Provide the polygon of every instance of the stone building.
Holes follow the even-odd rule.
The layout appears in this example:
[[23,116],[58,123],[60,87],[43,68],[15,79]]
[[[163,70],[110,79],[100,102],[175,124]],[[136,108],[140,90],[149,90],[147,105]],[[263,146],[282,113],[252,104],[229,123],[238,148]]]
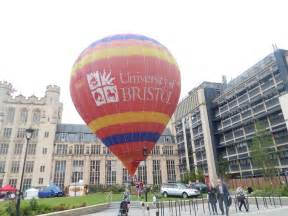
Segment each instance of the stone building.
[[[14,97],[11,96],[13,90],[12,85],[6,82],[0,82],[0,168],[0,185],[8,183],[19,188],[25,152],[27,147],[27,157],[23,182],[23,189],[28,188],[32,186],[39,187],[46,185],[50,182],[51,174],[51,165],[53,154],[53,145],[55,137],[55,133],[57,126],[61,121],[62,111],[62,104],[59,100],[60,92],[60,88],[56,86],[47,86],[45,96],[41,98],[33,96],[26,98],[21,95]],[[25,130],[30,127],[35,130],[28,146],[26,141]]]
[[[114,156],[110,152],[101,142],[85,125],[65,124],[60,124],[57,128],[54,150],[53,165],[53,182],[62,187],[78,181],[83,180],[85,184],[94,185],[126,184],[129,180],[127,169],[123,167],[122,163]],[[178,157],[177,146],[174,141],[174,138],[171,134],[170,130],[167,128],[163,133],[153,150],[146,160],[147,172],[145,167],[145,163],[141,162],[135,174],[134,179],[140,180],[149,185],[159,185],[163,183],[180,181],[179,180]]]
[[[60,95],[60,88],[56,86],[47,86],[45,96],[41,98],[33,96],[26,98],[21,95],[14,97],[12,95],[13,89],[11,84],[6,82],[0,82],[0,186],[8,183],[19,188],[25,152],[27,144],[25,129],[31,128],[35,130],[31,139],[28,144],[25,171],[23,181],[23,188],[36,187],[42,187],[54,182],[62,187],[66,186],[78,180],[83,180],[85,184],[122,184],[128,181],[128,176],[127,171],[122,165],[107,149],[101,142],[85,125],[65,124],[61,124],[62,111],[63,106],[59,99]],[[177,146],[169,129],[167,128],[159,140],[150,156],[148,156],[147,163],[147,173],[143,161],[140,165],[136,173],[137,178],[149,184],[154,184],[158,185],[162,183],[179,181],[178,157]]]

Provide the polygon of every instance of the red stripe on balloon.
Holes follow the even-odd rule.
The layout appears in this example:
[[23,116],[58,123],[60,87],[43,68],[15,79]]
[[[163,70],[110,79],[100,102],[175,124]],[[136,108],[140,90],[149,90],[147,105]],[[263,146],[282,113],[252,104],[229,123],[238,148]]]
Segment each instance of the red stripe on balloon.
[[135,143],[117,144],[113,145],[109,147],[109,149],[113,154],[119,158],[127,169],[130,175],[134,175],[135,172],[140,162],[145,159],[143,155],[143,151],[144,145],[147,149],[149,155],[154,146],[154,143],[150,142],[133,142]]

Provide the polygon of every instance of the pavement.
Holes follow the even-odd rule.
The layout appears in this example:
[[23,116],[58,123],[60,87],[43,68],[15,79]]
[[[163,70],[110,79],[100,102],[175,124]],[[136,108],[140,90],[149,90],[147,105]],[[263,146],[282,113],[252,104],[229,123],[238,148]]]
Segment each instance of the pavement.
[[[249,212],[240,212],[235,210],[237,209],[233,206],[230,207],[229,215],[241,215],[245,216],[252,215],[270,216],[272,215],[283,216],[287,216],[288,206],[272,205],[267,207],[263,206],[259,206],[259,211],[256,205],[252,204],[250,207]],[[159,216],[206,216],[211,215],[208,208],[207,204],[201,205],[199,203],[198,208],[191,206],[191,213],[189,205],[183,205],[179,213],[179,206],[177,206],[177,214],[175,208],[171,208],[165,207],[162,211],[162,215],[159,210]],[[129,216],[156,216],[156,209],[151,209],[148,211],[144,208],[141,207],[140,203],[133,203],[129,211]],[[113,203],[107,210],[93,214],[85,215],[88,216],[118,216],[119,208],[120,203]]]

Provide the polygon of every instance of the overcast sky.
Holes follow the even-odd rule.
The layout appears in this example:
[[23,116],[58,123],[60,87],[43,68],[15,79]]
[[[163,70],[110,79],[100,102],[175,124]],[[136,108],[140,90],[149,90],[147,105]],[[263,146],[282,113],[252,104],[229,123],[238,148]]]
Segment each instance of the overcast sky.
[[134,0],[96,0],[92,1],[52,0],[18,1],[9,0],[0,2],[0,80],[11,82],[17,91],[15,95],[22,94],[26,97],[35,94],[38,98],[44,96],[46,85],[55,84],[61,87],[61,100],[64,104],[63,123],[83,123],[74,106],[70,97],[69,86],[71,68],[79,53],[94,41],[109,35],[121,33],[129,33],[142,34],[155,39],[166,46],[177,60],[181,71],[182,85],[181,97],[187,95],[188,91],[195,87],[203,81],[221,82],[221,75],[226,75],[229,81],[273,51],[272,44],[276,43],[279,48],[288,49],[288,5],[287,1],[269,0],[228,0],[194,1],[144,0],[140,1]]

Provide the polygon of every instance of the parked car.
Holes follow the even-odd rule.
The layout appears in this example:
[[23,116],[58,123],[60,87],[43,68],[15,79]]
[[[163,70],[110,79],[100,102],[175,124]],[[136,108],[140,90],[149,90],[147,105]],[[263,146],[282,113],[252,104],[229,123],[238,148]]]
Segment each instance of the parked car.
[[185,184],[179,183],[170,183],[166,184],[162,184],[160,193],[165,197],[172,196],[180,196],[184,198],[191,197],[196,197],[200,195],[200,191],[199,190],[187,187]]
[[192,183],[190,186],[190,188],[196,189],[202,192],[202,193],[206,193],[208,190],[208,188],[206,184],[199,182],[194,182],[196,183]]
[[39,198],[43,198],[58,197],[64,196],[64,193],[58,186],[54,185],[50,185],[46,187],[45,187],[41,189],[40,189],[38,194]]
[[40,189],[38,193],[38,197],[41,198],[46,198],[55,197],[56,195],[56,194],[51,188],[47,187]]

